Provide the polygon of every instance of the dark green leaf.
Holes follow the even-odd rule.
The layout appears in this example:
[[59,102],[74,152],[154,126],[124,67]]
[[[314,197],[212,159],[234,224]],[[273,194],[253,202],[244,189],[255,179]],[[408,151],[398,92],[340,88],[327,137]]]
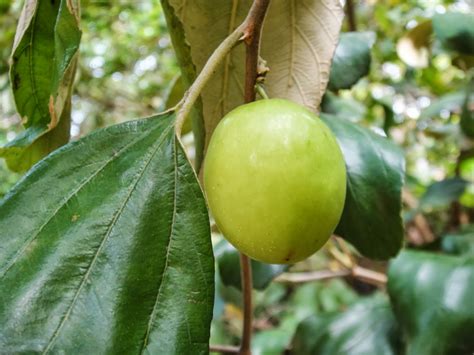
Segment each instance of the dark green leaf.
[[77,4],[72,1],[65,0],[57,1],[37,1],[27,0],[20,18],[12,54],[12,61],[10,76],[15,101],[18,112],[23,120],[26,130],[0,150],[0,156],[5,157],[10,168],[16,171],[25,171],[33,164],[51,151],[66,143],[69,138],[69,124],[61,121],[70,119],[70,96],[74,76],[81,33],[79,29],[79,18]]
[[402,151],[389,140],[355,124],[336,116],[322,115],[321,117],[334,133],[343,152],[347,170],[347,188],[346,199],[343,214],[335,233],[350,241],[362,254],[375,259],[386,259],[396,255],[402,246],[403,236],[403,228],[401,216],[401,190],[404,180],[404,157]]
[[445,48],[457,51],[464,54],[473,55],[474,53],[474,14],[470,13],[451,12],[447,12],[443,14],[436,14],[432,19],[435,36],[439,39]]
[[375,39],[375,34],[371,32],[347,32],[341,34],[332,62],[329,81],[329,90],[349,89],[353,85],[361,78],[365,76],[369,73],[371,61],[371,56],[370,51]]
[[0,203],[0,349],[7,353],[34,353],[38,352],[95,354],[182,353],[207,353],[214,292],[214,269],[207,212],[203,196],[195,175],[174,133],[174,113],[108,127],[59,149],[37,164]]
[[407,344],[407,355],[469,354],[474,351],[474,340],[472,336],[474,332],[474,259],[423,252],[404,251],[390,264],[388,288],[395,314],[405,333]]
[[378,294],[372,297],[357,302],[344,312],[310,316],[298,326],[293,342],[293,349],[292,354],[301,354],[336,355],[341,354],[361,355],[398,354],[400,345],[398,342],[397,325],[388,301],[385,296]]
[[[231,286],[241,289],[240,264],[240,259],[239,252],[229,243],[224,239],[216,245],[215,253],[221,278],[224,285]],[[286,265],[273,265],[251,260],[253,281],[253,287],[260,290],[265,289],[272,280],[288,268]]]
[[474,256],[474,225],[470,225],[455,233],[451,233],[442,237],[441,245],[443,250],[448,253],[458,255],[469,255]]
[[420,208],[425,209],[432,209],[441,208],[445,207],[451,203],[458,200],[464,192],[468,183],[466,180],[459,178],[452,178],[436,182],[429,186],[424,194],[420,200]]

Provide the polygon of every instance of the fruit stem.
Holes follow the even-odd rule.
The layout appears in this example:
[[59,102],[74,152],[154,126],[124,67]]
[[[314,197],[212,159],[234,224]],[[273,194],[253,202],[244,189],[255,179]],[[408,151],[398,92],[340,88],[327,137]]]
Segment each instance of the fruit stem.
[[256,84],[255,87],[255,91],[264,99],[269,99],[269,97],[262,85],[258,84]]

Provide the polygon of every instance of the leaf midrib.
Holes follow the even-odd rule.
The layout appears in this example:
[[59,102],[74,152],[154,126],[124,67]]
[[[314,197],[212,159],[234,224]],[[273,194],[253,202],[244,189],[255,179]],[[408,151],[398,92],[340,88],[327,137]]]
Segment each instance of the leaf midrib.
[[174,126],[171,125],[164,130],[152,149],[153,151],[148,159],[140,170],[135,181],[130,188],[124,201],[117,210],[110,224],[107,229],[105,234],[86,272],[83,277],[71,303],[67,310],[65,315],[61,321],[42,354],[47,354],[54,344],[57,339],[76,303],[80,293],[94,266],[97,259],[110,235],[121,216],[123,211],[131,197],[136,187],[144,175],[149,165],[164,142],[169,132]]

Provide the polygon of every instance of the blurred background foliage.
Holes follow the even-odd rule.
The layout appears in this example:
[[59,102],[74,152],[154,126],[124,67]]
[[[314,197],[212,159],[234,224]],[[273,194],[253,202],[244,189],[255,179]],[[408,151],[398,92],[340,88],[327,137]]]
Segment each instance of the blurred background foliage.
[[[359,37],[341,37],[340,45],[355,54],[348,70],[361,72],[353,79],[331,73],[331,82],[322,104],[322,111],[340,115],[389,137],[404,149],[407,167],[406,184],[403,196],[407,247],[449,253],[461,258],[472,258],[474,246],[474,151],[472,138],[474,102],[472,92],[474,54],[468,40],[449,47],[443,40],[443,24],[432,19],[447,12],[473,13],[474,9],[469,1],[390,0],[386,1],[366,0],[353,6],[355,23],[345,22],[343,30],[363,32]],[[179,72],[160,4],[155,0],[121,1],[102,1],[82,0],[82,36],[79,66],[74,89],[71,134],[76,139],[98,128],[159,112],[164,107],[168,93]],[[403,332],[396,323],[383,285],[368,283],[349,277],[298,284],[282,278],[269,282],[287,268],[267,268],[256,265],[254,269],[255,283],[255,335],[253,343],[254,354],[279,354],[292,347],[295,353],[360,354],[398,353],[402,337],[416,337],[417,325]],[[216,257],[220,270],[216,275],[216,296],[211,343],[238,344],[242,325],[241,297],[238,273],[238,256],[215,230]],[[0,145],[10,141],[22,128],[13,103],[8,76],[8,63],[17,21],[22,5],[22,0],[0,0]],[[310,259],[292,267],[292,271],[309,272],[316,270],[341,271],[348,263],[333,246],[343,242],[335,241]],[[0,198],[22,177],[7,170],[5,163],[0,160]],[[358,264],[384,273],[388,265],[361,258],[347,245],[341,249],[356,258]],[[389,287],[392,300],[397,301],[396,287],[413,287],[410,281],[398,278],[397,283]],[[426,316],[430,312],[422,308],[407,311]],[[418,258],[403,254],[402,258],[415,262]],[[400,300],[398,312],[403,314],[404,303]],[[315,338],[312,328],[321,330]],[[473,329],[472,317],[467,329]],[[433,266],[434,272],[445,272]],[[449,286],[440,283],[439,290]],[[192,145],[192,137],[184,140]],[[472,272],[467,279],[472,281]]]
[[[161,109],[170,83],[179,71],[173,52],[162,11],[158,1],[105,1],[83,0],[81,4],[81,17],[82,34],[79,65],[74,89],[71,134],[73,140],[98,128],[155,113]],[[16,114],[8,78],[8,63],[18,18],[23,4],[23,0],[0,0],[0,117],[0,146],[13,139],[22,128],[20,120]],[[3,160],[0,163],[0,197],[10,188],[21,176],[9,172]]]

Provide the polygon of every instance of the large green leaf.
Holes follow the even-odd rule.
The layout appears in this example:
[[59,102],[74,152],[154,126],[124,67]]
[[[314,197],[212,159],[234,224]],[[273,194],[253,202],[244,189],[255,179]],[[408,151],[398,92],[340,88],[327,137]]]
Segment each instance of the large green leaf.
[[214,292],[214,264],[210,240],[210,231],[206,206],[195,175],[174,133],[174,113],[108,127],[59,149],[37,164],[0,203],[0,349],[7,353],[88,353],[92,354],[185,353],[207,353]]
[[26,0],[19,22],[13,48],[10,75],[15,102],[18,112],[22,119],[26,130],[0,150],[0,157],[5,157],[10,168],[16,171],[25,171],[33,164],[51,151],[66,143],[69,138],[69,124],[61,121],[70,119],[70,111],[71,89],[73,82],[81,33],[79,29],[79,11],[75,2],[68,0],[54,1]]
[[320,116],[334,133],[343,152],[347,170],[347,189],[345,205],[336,233],[349,241],[363,254],[371,258],[380,259],[387,259],[397,254],[402,245],[403,237],[403,228],[401,216],[401,190],[404,180],[404,157],[402,151],[394,144],[387,139],[342,118],[325,114]]
[[306,319],[298,327],[293,342],[293,354],[343,355],[344,354],[359,355],[399,354],[400,344],[398,340],[398,332],[397,325],[387,298],[379,293],[374,296],[357,302],[344,312],[340,313],[313,315]]
[[365,76],[369,73],[371,61],[371,47],[375,40],[375,34],[370,32],[347,32],[341,34],[336,49],[332,63],[328,87],[332,90],[348,89],[354,85],[361,78]]
[[[333,0],[322,2],[318,0],[272,0],[265,21],[262,36],[261,55],[270,69],[265,80],[265,84],[270,97],[286,98],[304,105],[317,111],[328,81],[330,64],[337,42],[343,15],[339,0]],[[167,19],[172,36],[174,31],[180,32],[184,27],[184,35],[173,41],[174,47],[182,48],[186,42],[190,45],[192,61],[199,73],[211,54],[216,48],[245,18],[252,2],[251,0],[237,1],[217,1],[199,0],[195,1],[177,0],[161,0],[165,7],[172,7],[181,25]],[[232,50],[201,93],[205,121],[206,139],[207,144],[215,127],[223,116],[232,109],[244,103],[243,94],[245,71],[245,47],[241,45]]]
[[[239,252],[229,243],[224,239],[215,246],[215,256],[217,260],[219,271],[223,284],[227,286],[233,286],[241,290],[240,263],[240,259]],[[253,281],[253,287],[260,290],[265,289],[274,278],[287,270],[288,266],[284,265],[273,265],[251,260]]]
[[407,355],[426,355],[469,354],[474,351],[474,340],[472,336],[474,332],[474,259],[423,252],[404,251],[390,264],[388,288],[395,314],[405,333],[407,344]]
[[474,13],[449,12],[441,14],[436,14],[432,20],[435,36],[440,40],[444,47],[464,54],[473,55],[474,53]]

